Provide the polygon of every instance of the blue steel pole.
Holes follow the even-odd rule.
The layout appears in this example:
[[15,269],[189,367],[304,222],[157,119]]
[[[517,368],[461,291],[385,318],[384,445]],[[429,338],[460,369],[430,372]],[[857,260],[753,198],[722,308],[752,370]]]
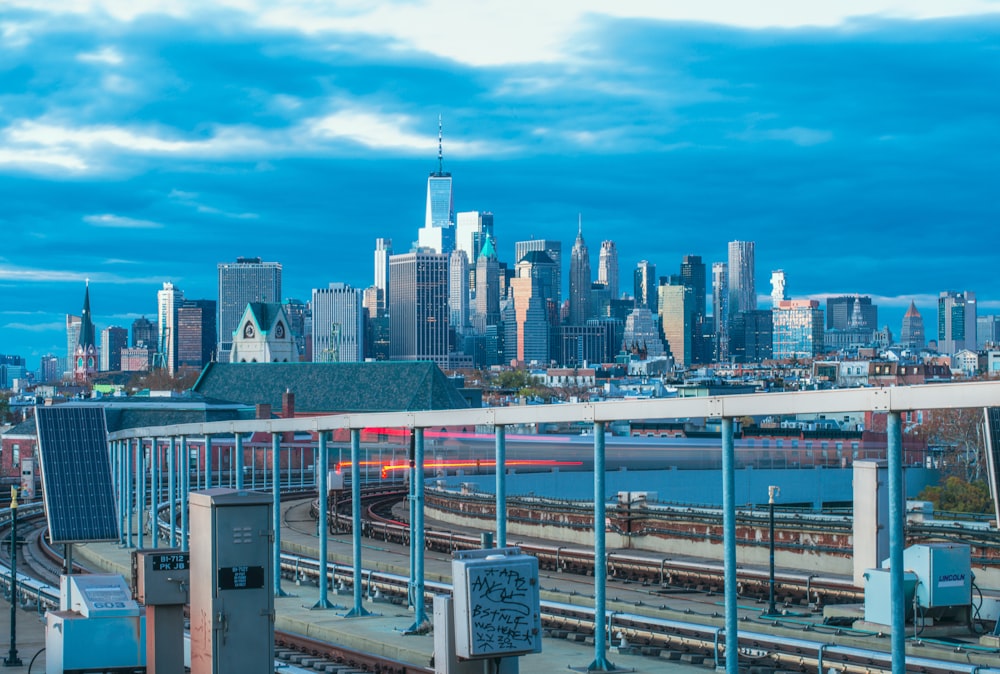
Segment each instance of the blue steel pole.
[[133,547],[133,488],[132,471],[134,460],[133,445],[130,440],[126,440],[126,464],[125,468],[126,478],[126,489],[127,537],[127,547]]
[[351,478],[352,500],[352,516],[353,586],[353,608],[344,616],[349,618],[366,616],[371,614],[362,606],[362,530],[360,459],[360,429],[351,429]]
[[158,526],[158,517],[160,490],[160,455],[158,438],[154,436],[151,440],[151,448],[150,457],[151,461],[150,472],[150,508],[151,546],[156,549],[159,543]]
[[724,564],[725,627],[726,638],[725,649],[726,674],[739,674],[738,661],[738,624],[737,601],[735,484],[735,453],[732,418],[724,418],[721,423],[722,449]]
[[408,607],[413,608],[415,604],[414,598],[415,594],[416,564],[415,531],[415,486],[416,482],[415,455],[416,429],[412,429],[410,439],[408,476],[409,474],[409,497],[408,501],[409,519],[409,538],[410,548],[409,552],[410,564],[410,577],[408,583]]
[[123,546],[127,545],[127,534],[125,529],[127,504],[126,495],[126,485],[125,458],[127,451],[127,441],[118,441],[115,443],[116,449],[116,479],[118,483],[118,496],[117,500],[119,519],[119,544]]
[[176,503],[177,499],[176,494],[176,470],[177,462],[175,461],[177,448],[176,438],[172,435],[169,439],[168,458],[167,456],[168,484],[169,522],[170,522],[169,539],[169,545],[172,549],[177,546],[176,525]]
[[594,527],[595,562],[594,575],[595,601],[595,628],[594,632],[595,660],[588,666],[588,671],[612,671],[617,668],[606,659],[606,591],[607,569],[606,547],[605,456],[605,427],[603,422],[594,422]]
[[212,469],[213,453],[211,436],[206,435],[204,444],[205,456],[205,467],[204,471],[205,477],[205,489],[212,489]]
[[893,674],[904,674],[906,670],[905,653],[905,613],[906,609],[903,562],[905,502],[900,412],[890,412],[888,416],[888,477],[889,499],[889,542],[891,617],[891,657]]
[[136,496],[138,521],[137,544],[138,549],[144,549],[144,522],[146,499],[146,476],[144,441],[140,438],[138,444],[136,473],[137,475],[137,492]]
[[238,431],[235,435],[235,456],[236,471],[235,488],[241,491],[244,487],[244,481],[243,470],[244,466],[243,445],[242,435]]
[[415,565],[413,571],[413,602],[415,617],[414,623],[408,631],[412,633],[416,632],[423,633],[430,627],[426,617],[424,594],[425,585],[424,578],[424,550],[425,546],[424,513],[424,428],[414,428],[415,444],[413,481],[413,507],[414,513],[412,547],[414,551]]
[[505,548],[507,544],[506,495],[506,475],[505,466],[506,460],[505,429],[504,425],[495,426],[496,449],[496,544],[496,548]]
[[188,551],[188,497],[190,493],[190,468],[189,451],[187,445],[187,436],[181,436],[180,446],[181,462],[181,504],[180,509],[181,531],[180,547],[182,551]]
[[328,515],[328,464],[327,431],[320,431],[318,449],[319,453],[318,468],[318,494],[319,508],[318,523],[320,576],[319,581],[319,599],[312,609],[327,609],[334,608],[333,604],[328,600],[328,544],[327,537]]
[[281,436],[277,433],[272,433],[272,489],[274,541],[273,545],[274,565],[274,597],[288,596],[281,588],[281,541],[280,537],[281,525],[281,486],[278,477],[280,473],[280,444]]

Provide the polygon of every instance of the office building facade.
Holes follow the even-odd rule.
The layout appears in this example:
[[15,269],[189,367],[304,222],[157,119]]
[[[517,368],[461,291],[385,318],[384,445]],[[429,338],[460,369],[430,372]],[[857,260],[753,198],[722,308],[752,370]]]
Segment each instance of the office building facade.
[[824,313],[817,300],[782,300],[772,310],[772,351],[774,359],[810,359],[824,352]]
[[389,314],[390,336],[390,358],[394,360],[432,360],[442,367],[447,367],[449,339],[448,282],[448,256],[430,252],[414,252],[400,255],[393,255],[390,259],[390,303]]
[[976,339],[977,325],[977,307],[975,293],[969,291],[961,292],[946,291],[940,294],[938,302],[938,351],[944,354],[954,354],[964,349],[975,351],[977,347]]
[[619,298],[619,275],[618,254],[615,242],[610,240],[606,240],[601,243],[599,255],[598,268],[597,283],[603,285],[607,291],[610,300]]
[[755,243],[751,241],[733,241],[728,243],[728,307],[730,321],[735,312],[750,311],[757,309],[757,301],[755,287]]
[[128,329],[117,326],[111,326],[101,331],[100,366],[101,371],[121,371],[121,350],[128,347]]
[[251,302],[280,303],[282,294],[282,264],[275,262],[263,262],[261,258],[240,257],[233,263],[218,263],[218,315],[217,326],[219,342],[215,359],[221,362],[228,362],[233,336],[239,325],[247,306]]
[[311,302],[312,310],[312,331],[311,350],[313,362],[362,362],[365,358],[365,316],[362,291],[343,283],[331,283],[327,288],[313,289]]

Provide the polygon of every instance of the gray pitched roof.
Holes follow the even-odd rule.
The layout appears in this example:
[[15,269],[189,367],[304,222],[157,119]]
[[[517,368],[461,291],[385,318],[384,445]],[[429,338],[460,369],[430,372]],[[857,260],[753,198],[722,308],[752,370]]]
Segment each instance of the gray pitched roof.
[[276,411],[281,409],[283,392],[294,392],[296,412],[313,413],[408,411],[467,408],[468,403],[434,362],[400,362],[380,361],[361,363],[209,363],[194,386],[193,391],[207,396],[252,404],[267,403]]

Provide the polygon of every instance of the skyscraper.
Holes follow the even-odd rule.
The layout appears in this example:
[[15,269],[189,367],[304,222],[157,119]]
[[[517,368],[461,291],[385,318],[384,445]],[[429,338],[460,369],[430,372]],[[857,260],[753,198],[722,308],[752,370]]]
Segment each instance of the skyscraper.
[[682,284],[666,284],[658,286],[658,305],[663,333],[670,351],[675,363],[680,366],[686,366],[692,362],[692,347],[694,307],[695,303],[691,289]]
[[975,293],[969,291],[961,292],[946,291],[940,294],[938,302],[938,351],[945,354],[954,354],[964,349],[976,350],[977,309]]
[[158,291],[157,296],[158,337],[157,342],[157,366],[165,368],[171,376],[175,374],[178,366],[177,352],[178,338],[177,310],[183,299],[183,293],[170,282],[164,282],[162,290]]
[[922,349],[926,344],[925,329],[921,314],[917,309],[914,302],[911,299],[911,304],[903,318],[900,340],[903,345],[918,349]]
[[470,324],[469,299],[470,295],[468,270],[469,264],[466,252],[460,249],[455,249],[449,256],[449,307],[451,328],[460,335],[465,333]]
[[591,283],[592,283],[589,253],[582,234],[582,216],[578,223],[578,233],[571,252],[570,269],[569,308],[569,315],[568,322],[572,325],[583,325],[590,316]]
[[192,300],[181,300],[176,310],[176,322],[177,368],[200,369],[211,361],[218,342],[216,323],[217,307],[215,301],[206,299]]
[[473,322],[477,334],[484,334],[488,326],[500,323],[500,270],[499,263],[491,237],[487,237],[482,248],[477,257],[475,270],[475,298]]
[[396,360],[433,360],[441,367],[447,367],[449,322],[448,309],[448,255],[422,252],[407,253],[390,257],[390,303],[389,307],[390,343],[390,358]]
[[707,318],[706,303],[706,268],[700,256],[694,255],[687,255],[682,258],[680,270],[681,284],[690,291],[691,308],[690,325],[690,360],[684,363],[706,363],[712,360],[711,346],[704,334],[704,327]]
[[75,360],[76,348],[80,338],[81,326],[81,317],[76,315],[67,314],[65,319],[67,344],[66,355],[63,361],[65,372],[72,374],[75,368]]
[[543,239],[534,239],[530,240],[515,242],[515,264],[521,261],[530,251],[544,251],[554,265],[553,295],[550,299],[558,307],[562,304],[561,285],[561,242]]
[[453,205],[452,180],[450,172],[443,172],[442,127],[440,115],[439,118],[438,170],[428,175],[424,226],[419,230],[418,247],[431,249],[440,254],[448,254],[455,248],[455,219]]
[[646,260],[641,260],[637,264],[634,274],[634,294],[636,307],[647,308],[650,312],[655,314],[657,311],[657,289],[658,283],[656,275],[656,265]]
[[[549,324],[543,286],[543,275],[537,273],[538,269],[534,269],[528,254],[516,266],[516,277],[510,280],[513,301],[516,329],[513,342],[505,345],[507,357],[512,356],[524,363],[535,363],[547,365],[550,357],[550,341]],[[533,255],[545,255],[541,251]]]
[[728,243],[728,308],[730,321],[736,312],[756,310],[757,306],[755,287],[755,244],[751,241],[733,241]]
[[826,329],[846,330],[849,326],[857,304],[860,308],[863,323],[857,327],[874,330],[878,328],[877,305],[872,304],[871,296],[851,295],[846,296],[828,297],[826,301]]
[[771,293],[772,307],[777,305],[781,301],[789,299],[786,288],[786,279],[784,270],[772,270],[771,281],[772,291]]
[[280,303],[282,292],[281,286],[282,266],[278,262],[264,262],[258,257],[253,258],[241,257],[234,263],[218,263],[218,317],[217,326],[219,343],[215,359],[220,362],[228,362],[233,333],[237,328],[246,309],[247,304],[251,302]]
[[121,350],[127,347],[128,343],[128,329],[117,326],[111,326],[101,331],[100,368],[103,371],[117,371],[121,369]]
[[606,240],[602,242],[599,256],[598,275],[597,282],[605,286],[607,289],[610,299],[617,299],[619,295],[619,274],[618,255],[615,242],[610,240]]
[[712,267],[712,283],[713,301],[712,308],[715,330],[714,359],[719,362],[725,362],[729,360],[728,327],[729,318],[728,303],[728,266],[726,262],[713,262]]
[[389,277],[389,258],[392,254],[392,244],[391,239],[383,238],[377,238],[374,256],[374,286],[378,292],[374,311],[371,312],[372,317],[383,315],[388,305]]
[[782,300],[772,309],[772,350],[774,359],[811,358],[823,352],[824,346],[824,333],[823,310],[819,308],[819,302],[815,300]]
[[364,312],[362,306],[362,292],[344,283],[332,283],[326,288],[312,290],[312,353],[314,362],[361,362],[365,359],[364,347],[365,335]]

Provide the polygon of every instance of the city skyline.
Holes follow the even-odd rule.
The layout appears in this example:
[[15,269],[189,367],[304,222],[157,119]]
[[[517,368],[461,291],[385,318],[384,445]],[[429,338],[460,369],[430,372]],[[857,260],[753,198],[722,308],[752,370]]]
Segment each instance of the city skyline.
[[[582,212],[592,269],[598,268],[597,243],[611,239],[619,252],[619,288],[630,291],[636,261],[648,258],[661,276],[676,273],[684,255],[700,255],[707,266],[725,260],[728,241],[756,241],[756,286],[762,307],[771,270],[784,268],[793,300],[863,293],[879,306],[879,322],[897,334],[911,299],[931,325],[941,291],[975,292],[981,314],[999,313],[1000,295],[988,246],[965,245],[998,220],[992,193],[998,101],[995,60],[990,58],[1000,20],[989,3],[925,3],[909,12],[869,3],[828,8],[767,5],[751,20],[742,11],[636,6],[626,18],[597,3],[537,9],[550,30],[520,32],[516,55],[501,38],[502,20],[471,47],[465,34],[429,39],[447,8],[472,26],[484,20],[477,9],[437,2],[396,8],[410,20],[388,18],[386,5],[344,16],[310,17],[306,4],[278,3],[275,9],[245,12],[219,5],[202,12],[193,4],[108,2],[75,13],[67,2],[45,11],[17,1],[0,10],[0,84],[0,193],[4,201],[4,244],[0,251],[0,353],[23,355],[34,369],[41,355],[65,350],[66,314],[78,314],[85,278],[92,278],[94,321],[100,329],[156,314],[156,291],[169,281],[193,298],[216,298],[214,266],[248,255],[283,263],[285,296],[303,299],[332,283],[371,286],[374,240],[392,239],[394,252],[406,253],[424,221],[427,173],[445,171],[453,176],[454,211],[493,212],[498,256],[513,266],[514,242],[531,238],[557,240],[568,253]],[[443,117],[443,157],[438,157],[438,114]]]

